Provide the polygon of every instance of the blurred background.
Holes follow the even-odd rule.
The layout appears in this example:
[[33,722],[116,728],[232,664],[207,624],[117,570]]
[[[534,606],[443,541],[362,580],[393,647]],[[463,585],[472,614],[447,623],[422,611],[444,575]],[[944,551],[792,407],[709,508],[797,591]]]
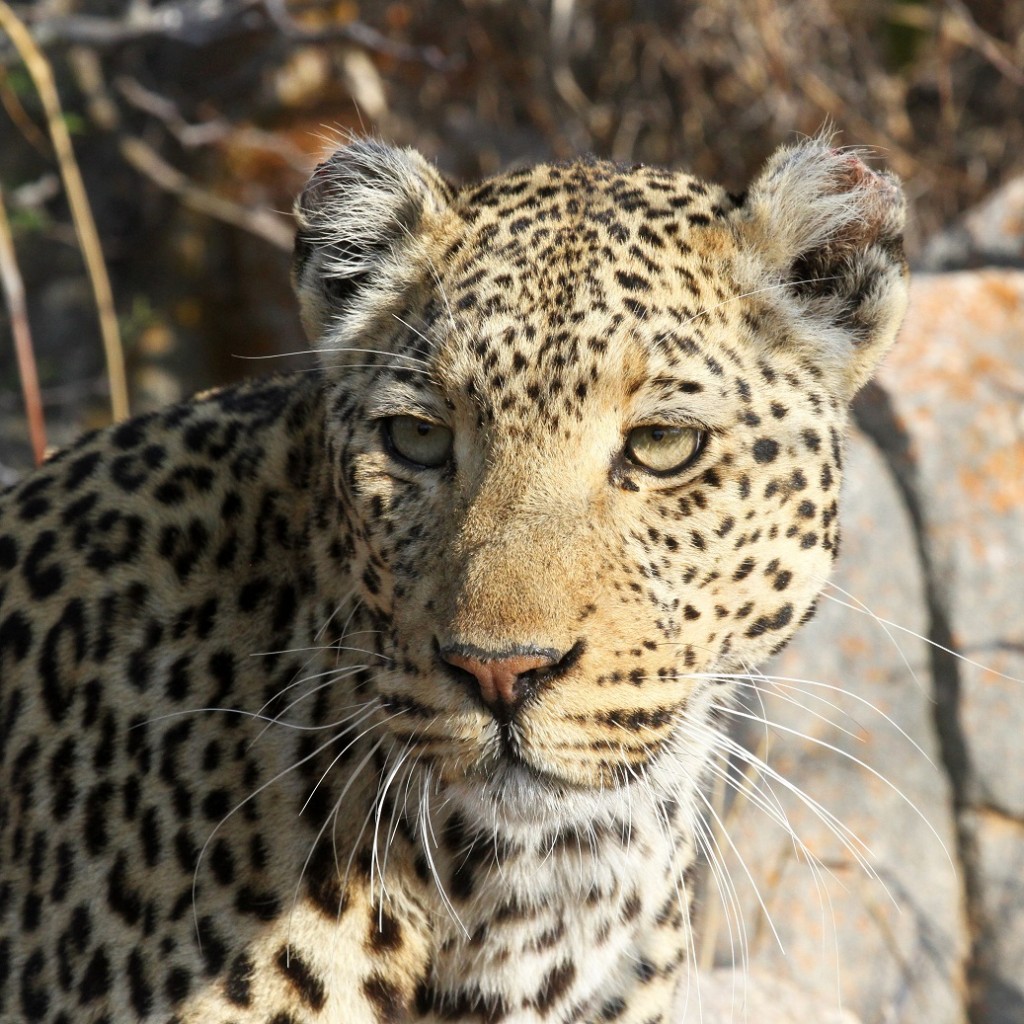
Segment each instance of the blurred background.
[[[775,145],[831,124],[841,144],[866,146],[906,180],[911,205],[908,245],[913,264],[970,262],[971,254],[936,249],[936,235],[1024,168],[1024,0],[419,0],[311,2],[284,0],[38,0],[7,6],[0,32],[0,182],[40,378],[49,444],[110,417],[98,309],[72,221],[50,126],[57,117],[70,134],[111,280],[115,325],[126,355],[132,411],[166,403],[200,388],[290,363],[285,359],[254,365],[252,359],[305,349],[288,286],[291,200],[318,159],[349,133],[368,133],[418,148],[458,179],[489,174],[514,163],[592,152],[619,160],[679,165],[740,190]],[[22,468],[31,459],[7,302],[0,312],[0,474]],[[37,81],[40,65],[54,80],[61,111],[48,110]],[[10,29],[10,18],[22,21],[39,49],[33,62]]]

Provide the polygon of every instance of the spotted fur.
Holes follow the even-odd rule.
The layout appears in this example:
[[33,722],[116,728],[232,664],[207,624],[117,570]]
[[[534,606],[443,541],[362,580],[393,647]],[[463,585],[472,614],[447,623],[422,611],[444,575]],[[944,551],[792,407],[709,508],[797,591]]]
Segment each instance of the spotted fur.
[[[320,371],[229,388],[83,438],[0,498],[0,1017],[3,1021],[282,1024],[474,1021],[514,1024],[664,1021],[690,961],[688,882],[701,783],[729,689],[715,674],[748,670],[784,644],[809,614],[838,547],[837,502],[848,401],[894,338],[905,300],[900,187],[853,156],[815,140],[778,152],[743,197],[677,172],[588,161],[530,167],[456,190],[416,154],[361,141],[317,169],[297,204],[295,279],[305,325],[322,358]],[[629,439],[638,427],[689,432],[694,448],[679,465],[657,473],[639,461]],[[451,440],[442,461],[429,466],[396,449],[395,418]]]

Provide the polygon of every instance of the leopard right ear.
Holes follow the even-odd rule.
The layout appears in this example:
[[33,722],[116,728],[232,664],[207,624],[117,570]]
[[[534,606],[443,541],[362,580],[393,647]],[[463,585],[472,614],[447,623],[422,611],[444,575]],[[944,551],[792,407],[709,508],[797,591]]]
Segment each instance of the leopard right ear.
[[393,148],[371,140],[360,140],[341,149],[317,167],[295,203],[293,211],[297,227],[291,276],[306,334],[320,349],[342,348],[391,308],[422,270],[421,256],[429,223],[443,217],[454,197],[451,189],[438,172],[415,150]]
[[857,151],[834,148],[827,133],[775,152],[731,218],[741,250],[735,266],[739,284],[773,324],[764,343],[795,348],[826,371],[826,379],[845,401],[866,381],[895,338],[907,304],[907,269],[901,245],[906,203],[898,179],[883,171],[872,170]]

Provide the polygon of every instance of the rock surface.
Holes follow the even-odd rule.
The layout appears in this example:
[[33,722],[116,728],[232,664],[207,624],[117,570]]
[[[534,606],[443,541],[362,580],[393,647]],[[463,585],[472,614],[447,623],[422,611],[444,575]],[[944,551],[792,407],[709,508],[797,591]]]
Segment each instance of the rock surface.
[[[1024,772],[1020,741],[1024,726],[1024,272],[988,271],[917,277],[907,322],[893,356],[859,402],[846,479],[844,552],[817,619],[766,672],[809,680],[783,697],[765,681],[745,713],[770,719],[771,727],[745,720],[745,742],[754,749],[768,736],[768,764],[808,796],[803,802],[778,783],[758,783],[773,807],[777,797],[796,841],[744,799],[728,811],[728,831],[743,860],[728,847],[725,855],[753,971],[785,979],[829,1005],[851,1009],[867,1024],[1019,1024],[1024,1018]],[[704,929],[720,964],[732,964],[738,924],[734,921],[732,941],[724,922]],[[711,886],[703,901],[706,926],[719,895]]]
[[680,994],[677,1024],[788,1024],[861,1024],[852,1013],[826,1006],[812,996],[779,978],[756,973],[721,969],[701,976],[699,987],[694,986]]
[[929,240],[924,247],[917,264],[918,269],[932,272],[992,266],[1024,268],[1024,175],[1019,175],[1008,182],[983,201],[963,215],[959,221]]

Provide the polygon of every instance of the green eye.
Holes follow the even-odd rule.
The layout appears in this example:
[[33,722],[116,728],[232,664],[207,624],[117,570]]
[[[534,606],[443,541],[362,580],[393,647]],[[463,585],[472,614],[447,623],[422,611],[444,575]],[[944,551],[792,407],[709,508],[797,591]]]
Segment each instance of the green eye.
[[395,453],[403,459],[418,466],[431,468],[440,466],[447,462],[451,454],[453,439],[452,431],[448,428],[410,415],[400,415],[384,420],[385,434],[390,446]]
[[705,438],[704,432],[696,428],[659,425],[648,425],[635,428],[629,432],[626,445],[626,454],[629,459],[640,466],[658,475],[671,475],[682,470],[695,460],[702,450]]

